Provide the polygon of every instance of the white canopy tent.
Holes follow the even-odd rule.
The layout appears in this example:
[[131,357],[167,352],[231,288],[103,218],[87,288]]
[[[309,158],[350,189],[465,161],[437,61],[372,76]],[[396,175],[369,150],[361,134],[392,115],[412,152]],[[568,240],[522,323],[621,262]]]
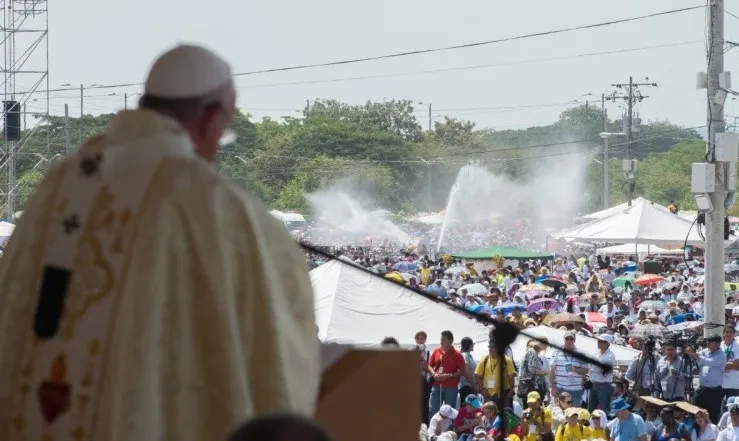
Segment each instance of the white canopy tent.
[[[611,216],[615,214],[620,213],[629,208],[628,202],[625,202],[596,212],[581,216],[580,219],[586,221],[593,221],[603,219]],[[637,204],[644,203],[653,203],[648,200],[641,197],[637,197],[636,199],[632,200],[632,206]]]
[[414,219],[416,222],[433,225],[440,225],[444,222],[445,216],[445,212],[444,211],[437,213],[425,213],[421,215]]
[[299,213],[287,212],[282,212],[278,210],[273,210],[269,212],[275,217],[284,223],[295,222],[306,222],[305,218]]
[[437,342],[442,331],[451,330],[457,341],[466,336],[486,348],[489,330],[485,325],[454,311],[444,304],[437,303],[392,282],[369,274],[345,262],[333,260],[310,271],[310,275],[315,297],[315,312],[319,339],[325,343],[351,344],[361,346],[376,346],[387,336],[395,337],[401,345],[413,345],[415,333],[422,329],[429,335],[429,345]]
[[655,245],[630,243],[626,244],[618,245],[597,249],[598,254],[611,255],[621,254],[626,255],[634,254],[641,255],[679,255],[683,254],[683,249],[664,249]]
[[697,228],[691,228],[692,222],[671,213],[663,207],[642,200],[623,210],[605,218],[564,230],[552,235],[556,239],[564,239],[570,241],[590,242],[632,243],[656,245],[668,249],[674,249],[683,247],[686,240],[688,245],[703,246],[704,242],[698,234]]
[[[391,282],[369,274],[350,264],[335,259],[311,271],[310,275],[315,297],[315,312],[319,339],[324,343],[349,344],[357,346],[377,346],[387,336],[395,337],[404,347],[413,347],[415,333],[422,328],[429,336],[427,346],[431,350],[438,345],[439,336],[443,330],[451,330],[457,342],[464,337],[470,337],[475,343],[474,355],[478,360],[487,354],[487,343],[490,328],[451,309],[445,305],[434,302]],[[524,330],[537,337],[546,337],[550,342],[561,346],[564,342],[564,331],[545,326],[539,326]],[[577,341],[578,351],[592,355],[597,355],[597,342],[594,338],[579,336]],[[524,357],[529,337],[520,335],[511,347],[516,362],[520,362]],[[620,363],[626,363],[638,355],[638,351],[628,348],[615,345],[611,347]]]
[[0,244],[5,245],[14,231],[15,225],[9,222],[4,221],[0,221]]

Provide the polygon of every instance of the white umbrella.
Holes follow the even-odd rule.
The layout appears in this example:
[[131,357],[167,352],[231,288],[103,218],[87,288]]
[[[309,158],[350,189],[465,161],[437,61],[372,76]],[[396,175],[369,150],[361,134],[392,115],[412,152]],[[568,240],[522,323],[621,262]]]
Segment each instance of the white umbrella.
[[466,290],[468,294],[479,296],[487,293],[487,288],[483,285],[479,283],[474,283],[470,284],[464,285],[459,290]]

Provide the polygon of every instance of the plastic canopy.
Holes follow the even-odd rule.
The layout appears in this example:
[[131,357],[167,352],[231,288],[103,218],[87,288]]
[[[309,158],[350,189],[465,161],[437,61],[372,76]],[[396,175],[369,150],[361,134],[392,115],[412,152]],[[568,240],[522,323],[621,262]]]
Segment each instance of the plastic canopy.
[[[457,342],[464,337],[470,337],[475,344],[474,354],[477,361],[487,354],[487,343],[490,328],[452,309],[447,305],[430,300],[399,285],[371,275],[348,263],[333,260],[311,271],[310,275],[315,297],[314,304],[320,340],[325,343],[349,344],[359,346],[378,346],[384,337],[393,336],[402,346],[411,347],[415,344],[414,338],[416,331],[423,330],[428,334],[427,348],[432,349],[436,347],[442,330],[451,330]],[[538,337],[547,337],[550,343],[563,344],[565,331],[545,326],[526,328],[526,332]],[[597,339],[579,335],[576,343],[579,351],[591,355],[597,355]],[[628,347],[612,345],[618,363],[627,363],[640,353]],[[520,335],[511,347],[516,362],[520,362],[524,357],[529,336]]]
[[498,256],[504,259],[513,260],[542,259],[552,258],[553,254],[549,252],[540,252],[508,247],[490,247],[454,254],[452,257],[470,260],[487,260],[492,258]]
[[564,230],[552,235],[555,239],[563,239],[572,241],[591,242],[631,243],[656,245],[666,248],[682,248],[687,239],[687,245],[703,246],[704,242],[699,235],[697,229],[692,226],[692,222],[671,213],[663,207],[641,200],[622,211],[605,218],[597,220],[572,228]]

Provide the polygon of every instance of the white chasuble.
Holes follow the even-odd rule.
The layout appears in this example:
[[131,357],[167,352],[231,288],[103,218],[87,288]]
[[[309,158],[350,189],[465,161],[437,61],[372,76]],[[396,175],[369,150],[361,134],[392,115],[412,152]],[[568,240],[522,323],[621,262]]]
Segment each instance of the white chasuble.
[[260,413],[279,410],[313,414],[320,376],[320,358],[313,311],[313,297],[303,255],[283,227],[259,203],[242,192],[195,155],[186,133],[172,120],[141,110],[118,114],[105,132],[53,166],[31,199],[0,263],[0,441],[221,440],[243,420]]

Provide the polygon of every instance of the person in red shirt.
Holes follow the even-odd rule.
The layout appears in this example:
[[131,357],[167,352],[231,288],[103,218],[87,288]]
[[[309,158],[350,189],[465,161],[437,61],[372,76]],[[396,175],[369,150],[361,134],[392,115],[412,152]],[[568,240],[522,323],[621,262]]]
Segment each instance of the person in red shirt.
[[458,387],[460,376],[467,375],[467,371],[463,355],[453,347],[454,338],[451,331],[446,330],[441,333],[440,347],[434,350],[429,359],[428,369],[433,381],[429,405],[429,415],[435,415],[443,404],[447,404],[455,408],[457,407]]
[[482,403],[476,395],[471,394],[466,397],[465,401],[462,405],[455,420],[455,431],[458,435],[458,441],[471,441],[473,436],[473,431],[475,427],[482,424]]

